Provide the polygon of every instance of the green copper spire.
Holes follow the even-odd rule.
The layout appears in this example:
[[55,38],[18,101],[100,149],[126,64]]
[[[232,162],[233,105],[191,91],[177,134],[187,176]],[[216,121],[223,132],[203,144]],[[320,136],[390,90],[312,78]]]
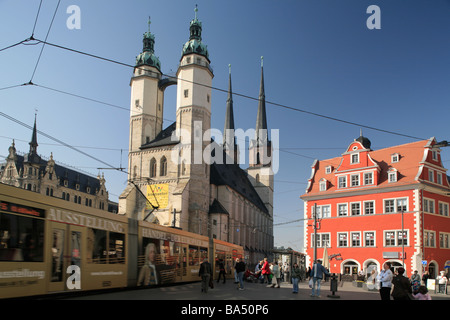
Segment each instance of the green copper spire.
[[202,35],[201,37],[202,29],[202,23],[198,19],[197,13],[198,9],[197,4],[194,10],[195,13],[194,18],[190,23],[190,35],[189,40],[184,45],[182,51],[182,56],[189,54],[194,53],[205,56],[209,61],[209,54],[207,48],[207,46],[202,43]]
[[160,72],[161,66],[159,58],[154,55],[154,49],[155,37],[150,31],[150,27],[151,21],[149,16],[148,23],[148,31],[144,33],[143,38],[143,50],[141,54],[136,58],[136,67],[146,65],[156,67]]

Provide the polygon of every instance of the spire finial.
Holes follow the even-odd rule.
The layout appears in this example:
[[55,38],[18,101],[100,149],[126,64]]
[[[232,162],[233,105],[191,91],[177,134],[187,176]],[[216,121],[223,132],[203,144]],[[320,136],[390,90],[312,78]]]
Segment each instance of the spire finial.
[[149,15],[148,20],[148,32],[150,33],[151,18]]
[[261,67],[263,67],[263,61],[264,57],[262,55],[261,57]]
[[229,66],[229,73],[231,76],[231,64],[227,65]]
[[195,13],[195,20],[197,20],[198,5],[196,3],[194,11]]

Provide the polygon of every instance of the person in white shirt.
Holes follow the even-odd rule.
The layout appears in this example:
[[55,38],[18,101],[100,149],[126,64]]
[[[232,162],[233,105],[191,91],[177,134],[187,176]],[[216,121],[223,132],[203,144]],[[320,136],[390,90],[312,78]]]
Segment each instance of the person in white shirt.
[[389,262],[385,262],[383,266],[383,269],[378,276],[377,276],[380,283],[380,294],[381,300],[390,300],[390,293],[392,285],[393,274],[391,270],[390,269],[391,265]]

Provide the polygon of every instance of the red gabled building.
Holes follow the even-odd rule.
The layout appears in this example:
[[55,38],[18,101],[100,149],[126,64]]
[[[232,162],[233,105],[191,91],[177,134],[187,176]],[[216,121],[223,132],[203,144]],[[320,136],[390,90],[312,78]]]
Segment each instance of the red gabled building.
[[450,266],[450,188],[448,178],[440,156],[440,150],[434,138],[378,150],[372,150],[370,140],[362,136],[353,141],[341,156],[331,159],[314,161],[306,193],[300,197],[304,200],[305,230],[305,251],[307,255],[307,265],[311,266],[314,255],[314,222],[313,209],[317,207],[317,255],[317,259],[323,259],[325,247],[329,262],[330,272],[353,275],[361,271],[368,275],[374,267],[378,272],[385,261],[390,261],[396,269],[404,264],[408,277],[416,269],[421,274],[426,270],[434,277]]

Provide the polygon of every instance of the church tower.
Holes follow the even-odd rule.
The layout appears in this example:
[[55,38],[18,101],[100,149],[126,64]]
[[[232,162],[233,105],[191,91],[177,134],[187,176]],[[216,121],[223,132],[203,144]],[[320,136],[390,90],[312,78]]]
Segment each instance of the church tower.
[[267,118],[266,114],[264,82],[263,61],[263,57],[261,57],[261,74],[259,98],[256,124],[255,129],[255,139],[250,142],[249,153],[249,166],[247,172],[251,179],[253,186],[269,211],[270,217],[273,218],[273,202],[274,176],[272,168],[272,145],[268,135]]
[[228,164],[238,164],[239,158],[239,150],[236,143],[234,117],[233,103],[232,92],[231,69],[231,65],[229,65],[229,82],[228,95],[226,103],[226,111],[224,128],[223,137],[223,150],[227,157],[224,162]]
[[202,41],[202,23],[198,19],[196,6],[194,19],[190,23],[190,36],[188,41],[183,45],[181,57],[177,75],[176,132],[182,147],[183,171],[182,175],[189,179],[189,231],[208,236],[208,218],[210,187],[210,173],[209,162],[210,153],[204,151],[207,146],[211,144],[209,130],[211,126],[211,88],[214,75],[210,63],[207,46]]
[[151,141],[162,131],[163,117],[163,112],[164,90],[159,87],[158,84],[162,74],[159,58],[155,56],[154,51],[155,37],[150,31],[150,19],[149,22],[149,30],[143,34],[143,50],[137,57],[133,75],[130,82],[131,90],[130,115],[130,136],[129,147],[130,155],[134,152],[139,151],[142,145]]

